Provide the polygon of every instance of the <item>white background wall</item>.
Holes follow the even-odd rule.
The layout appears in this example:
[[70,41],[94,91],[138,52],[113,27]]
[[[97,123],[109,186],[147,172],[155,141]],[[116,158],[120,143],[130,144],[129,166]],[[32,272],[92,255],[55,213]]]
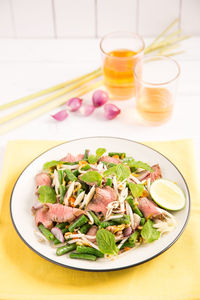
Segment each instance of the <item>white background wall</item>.
[[193,35],[200,35],[200,0],[0,0],[0,38],[60,38],[73,37],[78,38],[99,37],[111,31],[122,30],[134,31],[144,36],[152,36],[156,35],[176,18],[181,18],[178,26],[182,28],[185,33]]

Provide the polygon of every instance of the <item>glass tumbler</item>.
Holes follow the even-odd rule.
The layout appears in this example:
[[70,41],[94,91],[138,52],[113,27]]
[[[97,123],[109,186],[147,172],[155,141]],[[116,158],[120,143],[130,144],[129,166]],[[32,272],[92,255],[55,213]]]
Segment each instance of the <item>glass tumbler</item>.
[[135,96],[134,69],[135,64],[143,57],[144,47],[144,42],[142,38],[136,34],[129,32],[115,32],[109,34],[102,38],[100,44],[100,48],[102,55],[102,69],[104,77],[104,82],[105,86],[114,99],[119,100],[128,99]]
[[180,75],[180,68],[178,63],[174,59],[162,56],[156,56],[154,57],[146,57],[139,61],[135,66],[134,72],[135,76],[136,92],[136,109],[139,115],[143,120],[150,124],[155,125],[159,125],[169,120],[172,114],[173,110],[174,102],[176,95],[177,85],[178,79]]

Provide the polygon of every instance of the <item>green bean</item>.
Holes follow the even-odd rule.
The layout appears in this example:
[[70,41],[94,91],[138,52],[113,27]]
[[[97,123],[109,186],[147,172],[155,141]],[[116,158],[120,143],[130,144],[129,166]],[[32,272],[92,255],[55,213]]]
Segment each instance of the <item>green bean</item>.
[[79,259],[90,260],[94,261],[98,258],[94,255],[87,254],[75,253],[70,253],[69,257],[73,259]]
[[64,170],[59,170],[57,171],[58,175],[58,180],[61,186],[63,184],[64,172]]
[[66,187],[64,185],[60,185],[59,187],[60,197],[60,201],[59,201],[61,205],[63,203],[66,192]]
[[111,178],[107,178],[106,182],[106,186],[108,186],[112,187],[112,183],[113,183]]
[[62,243],[56,238],[55,237],[54,244],[56,245]]
[[89,151],[90,150],[86,149],[84,154],[84,158],[82,159],[87,160],[88,158],[88,153]]
[[56,224],[56,228],[57,227],[61,229],[63,229],[68,225],[70,224],[67,222],[63,222],[61,223]]
[[76,181],[77,179],[77,177],[73,174],[71,170],[67,169],[64,170],[66,175],[66,179],[69,181]]
[[83,190],[83,189],[80,188],[77,192],[77,196],[84,191]]
[[145,218],[141,218],[140,223],[140,224],[142,227],[145,223]]
[[113,221],[105,221],[101,222],[101,224],[99,226],[100,230],[102,228],[106,228],[106,227],[115,225],[117,224]]
[[118,217],[120,218],[113,219],[114,222],[118,224],[130,224],[130,216],[128,215],[123,215],[123,217]]
[[76,248],[77,253],[81,253],[84,254],[82,253],[91,254],[101,258],[104,257],[104,254],[98,250],[94,248],[83,246],[77,246],[77,250]]
[[89,213],[90,213],[93,219],[95,224],[98,226],[102,223],[100,221],[94,212],[90,211]]
[[39,229],[42,233],[49,241],[53,241],[55,238],[53,234],[50,232],[52,231],[50,231],[46,228],[45,228],[43,224],[40,224],[38,227]]
[[87,223],[85,224],[80,227],[80,231],[82,234],[86,234],[91,227],[91,225]]
[[77,162],[64,162],[61,164],[68,165],[75,165],[79,164],[79,161],[75,161]]
[[136,230],[137,231],[133,231],[135,232],[129,237],[128,241],[126,241],[123,245],[121,249],[126,248],[124,247],[128,247],[132,248],[135,247],[135,243],[138,238],[140,234],[140,232]]
[[63,228],[62,231],[63,235],[64,234],[67,232],[69,232],[69,229],[67,228]]
[[80,176],[80,171],[79,173],[78,169],[77,169],[72,172],[74,176],[78,177],[79,174]]
[[80,218],[70,225],[68,228],[69,231],[72,232],[78,227],[80,227],[89,221],[87,217],[85,215],[81,215]]
[[126,156],[126,153],[110,152],[107,154],[112,157],[113,156],[118,155],[120,159],[123,158],[127,157]]
[[136,205],[135,206],[134,200],[132,196],[128,196],[126,199],[127,203],[128,202],[132,209],[134,213],[138,214],[142,219],[144,217],[142,213]]
[[61,247],[57,248],[56,253],[56,255],[60,256],[65,254],[76,249],[76,245],[74,242],[73,244],[67,245],[65,245]]

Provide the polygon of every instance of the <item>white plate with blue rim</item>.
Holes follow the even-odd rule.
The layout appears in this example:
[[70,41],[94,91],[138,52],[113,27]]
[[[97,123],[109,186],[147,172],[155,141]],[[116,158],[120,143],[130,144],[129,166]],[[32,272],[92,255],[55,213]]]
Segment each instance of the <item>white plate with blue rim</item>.
[[[90,137],[88,138],[82,138],[63,143],[48,150],[33,160],[23,171],[17,180],[12,192],[10,203],[10,212],[13,224],[19,236],[30,249],[45,259],[61,266],[86,271],[112,271],[132,267],[146,262],[156,257],[164,252],[172,246],[178,239],[183,232],[187,223],[190,211],[190,196],[187,184],[183,176],[176,166],[172,162],[159,152],[143,144],[128,139],[109,137]],[[131,156],[138,160],[146,162],[150,165],[159,164],[161,168],[163,177],[171,180],[175,182],[180,186],[184,193],[186,198],[186,203],[184,208],[180,211],[172,212],[177,222],[176,228],[172,231],[162,236],[157,240],[152,243],[142,245],[129,251],[125,252],[113,259],[100,258],[95,261],[89,261],[69,258],[68,254],[61,256],[56,256],[56,249],[48,244],[39,242],[35,234],[36,227],[34,222],[34,218],[31,211],[35,197],[35,175],[40,172],[44,163],[53,160],[58,160],[65,156],[68,152],[74,155],[84,152],[85,149],[90,149],[91,153],[95,153],[96,149],[101,147],[105,148],[110,152],[126,152],[127,156]]]

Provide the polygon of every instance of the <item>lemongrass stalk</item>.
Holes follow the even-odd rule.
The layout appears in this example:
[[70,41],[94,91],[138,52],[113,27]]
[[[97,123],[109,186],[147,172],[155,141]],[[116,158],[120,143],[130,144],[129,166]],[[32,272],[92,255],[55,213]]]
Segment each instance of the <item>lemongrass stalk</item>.
[[100,68],[97,69],[89,73],[74,79],[67,81],[61,83],[43,90],[37,92],[26,96],[12,101],[4,104],[0,105],[0,110],[3,110],[14,106],[21,103],[24,103],[35,98],[37,98],[46,94],[54,92],[69,85],[73,84],[88,77],[89,76],[91,76],[101,72]]
[[179,20],[178,18],[176,19],[162,32],[158,35],[148,47],[146,47],[147,50],[151,48],[156,44],[158,40],[164,36]]
[[161,55],[172,50],[176,49],[181,45],[179,44],[174,44],[176,45],[171,45],[167,46],[156,53],[157,54]]
[[38,117],[48,112],[65,103],[68,98],[76,97],[80,97],[89,92],[103,85],[103,81],[101,80],[87,86],[81,87],[77,90],[70,93],[67,97],[65,96],[61,97],[54,101],[48,103],[44,106],[43,106],[38,109],[34,110],[20,118],[18,118],[8,123],[1,126],[0,129],[0,135],[2,135],[13,129],[14,129]]
[[5,123],[15,118],[20,116],[25,113],[42,106],[43,105],[53,100],[78,88],[84,84],[100,76],[100,71],[92,75],[88,76],[85,78],[76,83],[73,84],[68,87],[64,88],[57,92],[45,98],[39,100],[25,107],[19,109],[9,114],[2,117],[1,117],[0,121],[0,125]]
[[160,49],[162,49],[167,46],[173,45],[177,43],[190,37],[191,36],[183,36],[181,37],[177,38],[179,39],[175,39],[172,41],[164,43],[163,44],[159,46],[155,46],[154,48],[148,49],[145,51],[145,55],[146,54],[156,51]]
[[182,51],[178,51],[165,54],[165,56],[173,56],[182,54],[186,51],[183,50]]

